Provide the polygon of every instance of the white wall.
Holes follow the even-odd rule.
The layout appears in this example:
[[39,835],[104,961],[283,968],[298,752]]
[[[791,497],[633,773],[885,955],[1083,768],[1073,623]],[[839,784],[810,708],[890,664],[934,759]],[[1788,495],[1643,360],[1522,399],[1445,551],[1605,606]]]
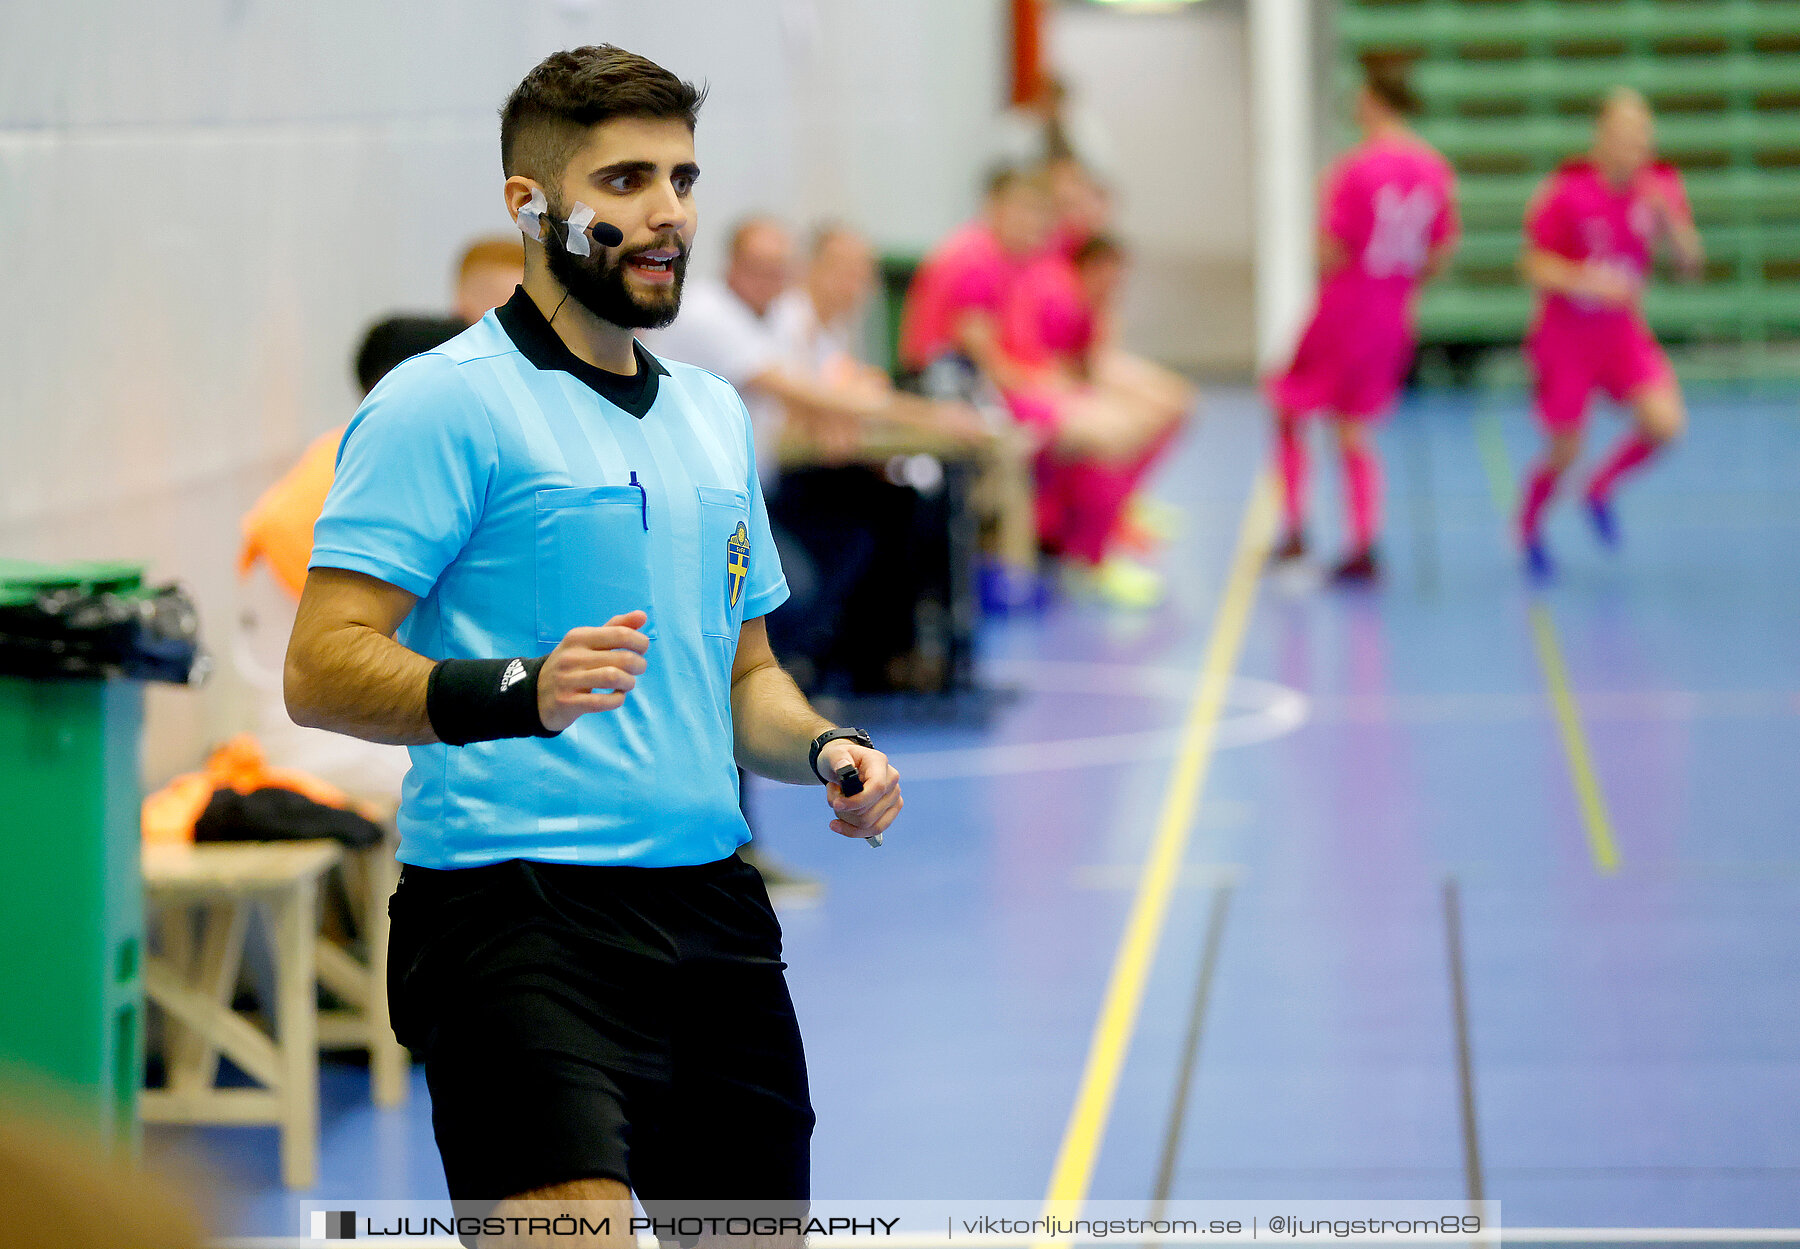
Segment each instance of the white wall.
[[[920,246],[970,211],[985,123],[999,95],[1004,64],[1000,0],[307,0],[78,1],[0,9],[0,397],[0,554],[34,558],[114,557],[147,560],[155,577],[184,579],[199,595],[208,633],[223,651],[241,599],[232,571],[239,516],[312,435],[346,419],[355,404],[347,360],[364,324],[390,311],[444,306],[455,249],[470,235],[503,227],[495,113],[511,86],[546,52],[586,42],[619,42],[713,88],[698,134],[705,222],[695,265],[711,268],[724,222],[753,208],[807,220],[818,206],[868,225],[882,244]],[[207,743],[248,724],[243,690],[228,672],[208,690],[154,690],[146,767],[153,780],[194,764]]]
[[981,181],[991,158],[991,121],[1005,105],[1008,68],[1006,5],[996,0],[813,0],[811,55],[802,60],[802,164],[810,205],[863,225],[887,248],[921,253],[977,211]]
[[1070,3],[1056,7],[1050,28],[1051,60],[1070,87],[1078,105],[1096,116],[1109,135],[1113,170],[1121,202],[1121,231],[1135,251],[1134,274],[1125,309],[1125,333],[1132,346],[1177,365],[1213,372],[1247,370],[1251,361],[1251,158],[1247,96],[1246,26],[1244,0],[1214,0],[1169,13],[1117,11]]

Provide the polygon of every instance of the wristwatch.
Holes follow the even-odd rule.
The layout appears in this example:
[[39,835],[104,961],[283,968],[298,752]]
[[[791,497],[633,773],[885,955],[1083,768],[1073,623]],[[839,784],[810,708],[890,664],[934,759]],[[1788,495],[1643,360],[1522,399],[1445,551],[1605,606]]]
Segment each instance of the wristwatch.
[[874,744],[869,734],[860,728],[846,727],[839,727],[825,731],[814,738],[811,744],[809,756],[809,769],[824,783],[829,783],[830,779],[820,776],[817,767],[818,758],[823,747],[834,740],[851,740],[868,749],[874,749]]

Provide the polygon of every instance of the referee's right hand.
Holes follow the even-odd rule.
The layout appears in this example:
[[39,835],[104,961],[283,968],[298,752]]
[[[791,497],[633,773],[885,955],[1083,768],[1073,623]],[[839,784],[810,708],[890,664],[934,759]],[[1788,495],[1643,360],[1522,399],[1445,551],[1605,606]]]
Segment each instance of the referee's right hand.
[[639,630],[648,622],[647,612],[639,610],[614,617],[603,626],[571,629],[545,661],[538,678],[538,714],[545,729],[560,733],[583,714],[616,710],[635,686],[636,676],[646,671],[649,638]]

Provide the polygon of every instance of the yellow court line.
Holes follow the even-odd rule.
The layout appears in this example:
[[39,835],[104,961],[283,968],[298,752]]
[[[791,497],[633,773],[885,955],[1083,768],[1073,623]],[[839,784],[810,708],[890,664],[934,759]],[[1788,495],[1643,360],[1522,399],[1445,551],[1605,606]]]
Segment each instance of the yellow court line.
[[1517,489],[1505,443],[1500,431],[1498,418],[1490,411],[1478,417],[1475,423],[1475,432],[1478,448],[1494,505],[1504,519],[1510,520],[1515,502]]
[[1204,784],[1227,688],[1241,651],[1263,563],[1273,536],[1276,511],[1272,484],[1266,474],[1259,474],[1244,512],[1224,594],[1216,616],[1149,855],[1144,864],[1126,927],[1113,965],[1076,1096],[1057,1157],[1046,1200],[1047,1212],[1067,1213],[1085,1199],[1131,1041]]
[[[1531,603],[1530,616],[1540,665],[1548,690],[1592,858],[1598,871],[1605,875],[1617,872],[1621,860],[1603,790],[1595,770],[1551,612],[1542,600]],[[1503,517],[1509,517],[1516,495],[1516,486],[1496,415],[1490,410],[1477,419],[1475,433],[1494,502]]]
[[1549,691],[1594,863],[1602,874],[1617,872],[1620,859],[1604,797],[1592,760],[1549,609],[1542,603],[1533,603],[1530,614],[1540,662]]

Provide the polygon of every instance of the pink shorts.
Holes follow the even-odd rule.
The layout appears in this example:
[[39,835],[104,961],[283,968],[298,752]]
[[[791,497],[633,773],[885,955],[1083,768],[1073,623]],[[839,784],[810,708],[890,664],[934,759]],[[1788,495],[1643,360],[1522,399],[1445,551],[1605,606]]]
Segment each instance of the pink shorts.
[[1526,342],[1526,354],[1536,376],[1536,413],[1541,424],[1551,433],[1575,432],[1581,428],[1592,392],[1599,388],[1617,403],[1627,403],[1639,392],[1673,378],[1673,370],[1664,352],[1648,329],[1639,322],[1620,319],[1577,328],[1561,327],[1559,331],[1540,326],[1534,329]]
[[1321,309],[1305,330],[1288,370],[1268,380],[1265,391],[1271,403],[1285,414],[1304,415],[1322,411],[1345,419],[1366,420],[1381,416],[1391,407],[1401,388],[1415,345],[1405,327],[1380,324],[1385,317],[1373,316],[1374,325],[1355,326],[1349,309]]

